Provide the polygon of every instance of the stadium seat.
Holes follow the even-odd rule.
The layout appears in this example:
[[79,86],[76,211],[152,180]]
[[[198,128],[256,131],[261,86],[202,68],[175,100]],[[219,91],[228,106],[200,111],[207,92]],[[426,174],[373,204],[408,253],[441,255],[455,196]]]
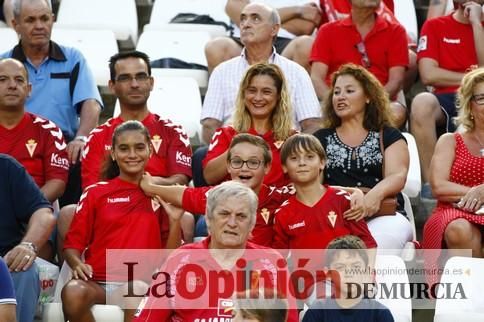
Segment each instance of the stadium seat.
[[407,141],[407,144],[410,156],[409,170],[407,176],[407,180],[403,191],[407,196],[411,198],[418,198],[421,188],[421,177],[419,156],[417,147],[415,139],[410,133],[404,132],[402,133]]
[[418,39],[418,27],[415,6],[414,1],[404,0],[394,0],[395,11],[395,15],[398,21],[403,25],[406,30],[412,41],[416,44]]
[[150,19],[150,24],[158,25],[159,24],[166,24],[179,13],[185,13],[206,14],[210,16],[215,20],[224,22],[230,25],[230,19],[225,12],[225,8],[226,0],[177,0],[173,1],[154,1]]
[[[391,289],[392,286],[404,287],[406,295],[410,294],[409,278],[406,272],[406,267],[404,262],[400,257],[393,255],[377,255],[375,266],[376,274],[375,278],[377,285],[387,284],[387,289]],[[412,322],[412,306],[411,299],[402,297],[400,292],[396,292],[397,298],[388,298],[381,299],[380,294],[377,294],[376,299],[381,303],[385,305],[392,313],[395,322]],[[381,290],[380,285],[376,289]]]
[[0,53],[3,53],[7,51],[12,49],[19,42],[18,37],[16,33],[13,29],[9,28],[0,28],[0,40],[1,38],[0,45]]
[[86,59],[88,64],[92,71],[97,85],[102,87],[106,87],[110,78],[108,62],[110,57],[118,52],[118,47],[114,33],[110,30],[97,30],[75,29],[69,29],[59,28],[56,23],[52,33],[52,39],[60,44],[67,46],[74,47],[80,50]]
[[135,48],[138,36],[138,21],[135,0],[85,0],[81,1],[75,0],[62,0],[60,4],[57,16],[57,25],[64,28],[105,30],[106,29],[112,30],[116,36],[122,47]]
[[[144,52],[149,55],[152,61],[157,59],[166,58],[176,58],[184,61],[188,63],[195,63],[204,66],[208,66],[204,52],[205,45],[211,38],[210,33],[198,31],[175,31],[149,30],[142,33],[137,46],[137,50]],[[192,69],[176,69],[166,68],[172,71],[163,71],[167,76],[172,75],[192,77],[197,81],[198,85],[202,91],[206,89],[208,84],[208,73],[206,70]]]
[[[59,275],[55,289],[53,303],[44,304],[42,315],[42,322],[64,322],[61,299],[61,292],[64,285],[72,278],[70,266],[65,261]],[[124,320],[124,313],[120,307],[113,305],[94,305],[91,310],[96,321],[123,322]]]
[[[196,81],[191,78],[183,77],[163,77],[157,75],[157,69],[153,69],[153,74],[155,81],[153,90],[148,101],[148,106],[151,112],[158,114],[163,118],[169,119],[178,124],[182,125],[187,133],[193,145],[200,145],[201,139],[201,127],[200,123],[201,103],[200,92]],[[117,101],[115,107],[113,116],[118,116],[120,112],[119,101]]]
[[[446,264],[444,270],[441,280],[441,284],[450,285],[451,289],[450,295],[445,293],[445,287],[439,288],[435,310],[434,322],[452,322],[457,321],[476,322],[480,322],[484,321],[484,298],[481,293],[484,288],[484,259],[480,258],[462,257],[455,256],[449,259]],[[453,292],[457,285],[461,285],[467,299],[456,298],[452,298]]]
[[401,258],[406,262],[410,262],[415,259],[416,251],[416,247],[414,241],[417,241],[417,234],[416,225],[415,221],[412,206],[409,198],[404,192],[402,194],[404,201],[404,208],[407,215],[408,220],[409,220],[412,227],[412,231],[413,241],[407,242],[404,247],[401,253]]

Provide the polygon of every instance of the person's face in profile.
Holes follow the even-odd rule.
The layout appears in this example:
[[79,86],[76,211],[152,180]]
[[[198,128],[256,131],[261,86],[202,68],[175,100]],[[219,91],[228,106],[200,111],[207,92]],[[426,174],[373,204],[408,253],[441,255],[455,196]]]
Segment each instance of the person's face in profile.
[[334,87],[332,101],[335,114],[342,120],[355,118],[356,117],[363,117],[365,112],[366,106],[368,99],[361,84],[351,75],[342,75],[337,77]]

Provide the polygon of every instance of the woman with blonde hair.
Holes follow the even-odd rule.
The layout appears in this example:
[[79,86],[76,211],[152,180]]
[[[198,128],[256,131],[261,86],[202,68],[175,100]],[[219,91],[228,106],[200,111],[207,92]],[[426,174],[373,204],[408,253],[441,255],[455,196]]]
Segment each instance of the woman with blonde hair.
[[[276,64],[260,63],[252,66],[248,69],[241,82],[236,102],[236,106],[231,125],[220,128],[214,133],[206,156],[203,162],[203,172],[206,182],[213,185],[230,179],[227,172],[226,163],[228,148],[233,137],[239,133],[248,133],[262,137],[270,145],[273,160],[271,169],[264,179],[265,184],[271,186],[283,186],[289,182],[283,173],[279,156],[279,150],[285,140],[295,132],[292,127],[292,109],[289,94],[283,72]],[[251,163],[244,164],[250,168]]]
[[[403,199],[400,193],[405,184],[409,165],[409,155],[405,139],[398,129],[393,127],[394,123],[388,97],[379,81],[364,68],[353,64],[346,64],[333,74],[332,85],[325,101],[323,113],[325,120],[323,128],[314,134],[319,139],[326,151],[328,158],[323,178],[326,184],[370,189],[365,196],[365,202],[368,228],[378,244],[378,248],[389,249],[402,249],[407,241],[412,240],[412,226],[403,213]],[[397,212],[389,216],[378,216],[381,202],[387,197],[391,197],[397,195],[398,203]]]
[[[484,67],[472,71],[464,76],[457,94],[457,103],[458,113],[457,122],[464,130],[460,133],[447,133],[440,137],[437,143],[430,167],[430,183],[432,187],[432,192],[439,202],[424,227],[423,246],[427,249],[471,249],[473,257],[483,257],[483,240],[484,216],[478,214],[484,203]],[[434,252],[425,258],[426,267],[437,268],[439,254]],[[452,251],[448,251],[451,256]]]

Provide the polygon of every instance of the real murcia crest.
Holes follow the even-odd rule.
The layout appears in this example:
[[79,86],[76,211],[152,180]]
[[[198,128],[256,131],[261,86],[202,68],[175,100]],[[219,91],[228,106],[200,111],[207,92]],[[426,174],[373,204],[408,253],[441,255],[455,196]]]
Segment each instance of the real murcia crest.
[[277,149],[281,149],[280,148],[284,142],[283,140],[279,140],[279,141],[274,142],[274,146],[275,145]]
[[26,144],[26,147],[28,151],[30,156],[33,157],[34,152],[37,146],[37,142],[33,139],[29,139]]
[[334,211],[330,211],[328,215],[328,218],[333,228],[335,227],[335,225],[337,217],[336,213]]
[[263,218],[266,224],[268,224],[269,219],[270,215],[270,213],[267,208],[263,208],[261,211],[261,215]]
[[161,137],[158,135],[154,135],[151,141],[154,148],[156,152],[157,154],[161,145],[162,141]]
[[158,209],[159,209],[161,205],[158,201],[157,199],[153,198],[152,197],[151,202],[152,208],[155,213]]

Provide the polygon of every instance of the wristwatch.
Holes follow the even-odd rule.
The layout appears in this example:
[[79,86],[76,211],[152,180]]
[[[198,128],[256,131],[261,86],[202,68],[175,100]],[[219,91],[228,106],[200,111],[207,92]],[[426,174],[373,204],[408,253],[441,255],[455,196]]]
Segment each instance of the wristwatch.
[[83,142],[86,143],[87,141],[87,136],[84,136],[80,135],[82,136],[77,136],[73,139],[76,140],[78,140]]
[[23,242],[21,242],[20,245],[23,245],[28,247],[36,254],[38,253],[38,249],[36,245],[34,243],[25,241]]

